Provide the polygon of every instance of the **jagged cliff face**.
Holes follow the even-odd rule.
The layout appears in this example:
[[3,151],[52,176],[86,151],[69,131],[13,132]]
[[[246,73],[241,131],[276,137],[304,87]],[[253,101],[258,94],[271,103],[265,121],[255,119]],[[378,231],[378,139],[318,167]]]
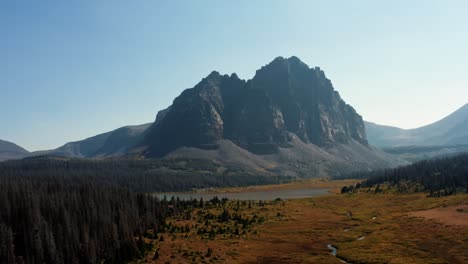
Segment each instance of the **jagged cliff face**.
[[250,89],[265,91],[271,101],[271,105],[280,118],[276,121],[282,124],[282,128],[294,133],[305,143],[311,143],[320,146],[327,146],[336,143],[345,143],[351,138],[363,144],[367,144],[365,137],[364,127],[362,119],[351,106],[347,105],[341,98],[323,72],[318,68],[312,69],[295,57],[287,59],[278,58],[268,65],[257,71],[255,76],[250,83]]
[[162,156],[182,146],[210,149],[216,149],[220,139],[229,139],[239,146],[257,154],[272,154],[280,147],[287,147],[292,139],[291,133],[297,135],[303,142],[323,147],[330,147],[339,143],[346,144],[351,138],[362,144],[367,145],[363,121],[353,108],[345,103],[319,68],[312,69],[295,57],[287,59],[278,56],[274,61],[258,70],[254,78],[246,83],[234,74],[230,76],[213,72],[193,88],[186,90],[174,100],[173,104],[151,128],[146,138],[147,156]]
[[218,72],[213,72],[193,88],[185,90],[181,95],[174,100],[173,104],[167,112],[152,127],[147,137],[147,142],[149,146],[149,156],[161,156],[179,147],[186,146],[208,149],[218,148],[218,141],[224,137],[225,119],[229,120],[235,112],[231,108],[236,106],[233,103],[240,91],[245,85],[244,81],[239,79],[236,75],[228,76],[221,76]]

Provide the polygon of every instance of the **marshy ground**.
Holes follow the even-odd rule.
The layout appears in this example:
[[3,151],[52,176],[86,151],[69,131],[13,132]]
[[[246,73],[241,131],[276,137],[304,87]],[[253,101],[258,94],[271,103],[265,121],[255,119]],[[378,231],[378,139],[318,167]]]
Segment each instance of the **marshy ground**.
[[[214,205],[209,203],[203,208],[194,210],[191,215],[169,221],[170,228],[157,238],[147,241],[153,243],[154,248],[142,262],[167,263],[340,263],[344,260],[350,263],[468,263],[468,228],[466,228],[468,195],[464,194],[437,198],[429,198],[424,194],[361,193],[357,194],[332,194],[321,197],[282,201],[254,202],[228,201]],[[337,256],[332,256],[328,244],[337,248]]]

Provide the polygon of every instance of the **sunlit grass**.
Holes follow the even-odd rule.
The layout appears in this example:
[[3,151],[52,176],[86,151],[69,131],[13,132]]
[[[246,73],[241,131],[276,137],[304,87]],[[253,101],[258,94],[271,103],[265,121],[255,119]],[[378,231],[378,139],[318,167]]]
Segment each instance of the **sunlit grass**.
[[[332,256],[326,245],[331,244],[338,248],[338,257],[353,263],[466,263],[468,259],[468,231],[466,227],[456,226],[449,226],[430,220],[413,217],[409,213],[419,210],[425,210],[437,207],[462,204],[468,202],[468,195],[459,195],[437,198],[429,198],[424,194],[361,193],[357,194],[331,195],[320,197],[286,201],[268,202],[261,206],[257,203],[239,203],[230,200],[225,206],[204,208],[195,211],[192,220],[171,220],[172,224],[190,225],[194,227],[189,234],[172,234],[173,238],[167,243],[155,242],[155,247],[161,253],[159,263],[234,263],[341,263],[338,259]],[[265,219],[244,229],[239,225],[231,221],[221,223],[217,220],[204,221],[200,219],[207,214],[219,215],[225,208],[246,218],[256,215]],[[212,236],[196,234],[199,227],[215,228],[230,228],[230,233]],[[236,226],[240,228],[238,235],[232,233]],[[205,256],[209,247],[213,252],[209,257]]]

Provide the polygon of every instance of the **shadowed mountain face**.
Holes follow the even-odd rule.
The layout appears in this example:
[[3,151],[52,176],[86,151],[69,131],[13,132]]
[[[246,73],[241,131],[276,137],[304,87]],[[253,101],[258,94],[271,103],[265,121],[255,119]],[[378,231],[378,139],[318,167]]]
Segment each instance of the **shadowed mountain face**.
[[248,81],[242,80],[235,74],[230,75],[222,75],[214,71],[194,87],[186,90],[174,100],[172,105],[158,113],[154,123],[137,126],[124,127],[80,141],[68,143],[55,150],[31,153],[30,155],[53,155],[73,157],[89,157],[98,158],[119,156],[174,159],[207,159],[219,164],[219,171],[241,170],[252,174],[309,177],[329,176],[347,173],[351,170],[373,169],[397,165],[401,162],[390,155],[368,145],[362,118],[353,108],[345,103],[319,68],[310,68],[296,57],[286,58],[279,57],[257,71],[253,79]]
[[414,129],[409,129],[407,130],[394,127],[380,125],[368,122],[365,122],[368,139],[371,144],[382,147],[418,146],[443,146],[468,144],[468,104],[467,104],[448,116],[432,124]]
[[162,120],[152,126],[147,134],[145,142],[148,146],[146,157],[161,157],[181,147],[193,147],[203,149],[218,149],[220,140],[226,139],[247,150],[256,154],[272,154],[277,152],[279,147],[287,147],[291,145],[293,136],[297,135],[302,142],[328,148],[353,140],[367,147],[363,121],[353,108],[345,103],[319,68],[312,69],[295,57],[287,58],[278,57],[274,61],[258,70],[254,78],[246,82],[240,79],[234,74],[230,76],[213,72],[193,88],[185,90],[174,102]]
[[16,159],[21,158],[27,155],[29,152],[23,148],[13,143],[7,141],[1,140],[0,141],[0,161],[11,159]]
[[218,140],[222,139],[224,134],[224,122],[223,117],[224,113],[229,113],[235,105],[231,102],[236,100],[240,94],[238,88],[246,84],[235,75],[229,76],[221,76],[218,72],[213,72],[193,88],[185,90],[180,96],[175,99],[171,107],[163,112],[158,113],[157,122],[154,123],[147,135],[145,143],[149,145],[150,152],[150,156],[162,156],[179,147],[186,146],[190,146],[208,149],[218,148]]

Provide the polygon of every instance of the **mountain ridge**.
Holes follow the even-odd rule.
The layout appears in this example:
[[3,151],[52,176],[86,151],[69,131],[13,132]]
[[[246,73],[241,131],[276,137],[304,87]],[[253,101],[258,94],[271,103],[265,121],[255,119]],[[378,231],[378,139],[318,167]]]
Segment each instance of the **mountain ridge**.
[[0,140],[0,161],[11,159],[16,159],[21,158],[29,153],[30,152],[14,143],[4,140]]
[[[221,75],[215,70],[193,87],[186,90],[174,100],[170,110],[159,124],[153,125],[145,142],[150,146],[145,155],[152,157],[160,157],[181,146],[211,149],[217,147],[216,141],[227,139],[256,154],[272,154],[280,147],[287,146],[291,140],[289,132],[296,134],[302,141],[322,147],[332,146],[336,143],[347,143],[351,138],[366,146],[367,144],[362,117],[350,106],[344,102],[319,67],[310,68],[296,57],[287,58],[277,57],[273,61],[259,69],[251,80],[245,81],[240,79],[235,75]],[[192,129],[195,133],[186,133]]]
[[169,107],[158,112],[154,122],[138,126],[124,127],[83,140],[68,143],[54,150],[38,152],[29,155],[63,156],[85,158],[98,158],[121,157],[129,158],[196,159],[202,158],[212,160],[227,168],[240,168],[253,173],[267,175],[286,175],[302,177],[309,177],[337,175],[352,170],[368,170],[402,164],[402,161],[369,145],[366,136],[363,120],[356,110],[343,100],[323,71],[318,67],[310,68],[297,57],[284,58],[278,57],[269,63],[261,67],[251,80],[242,80],[235,73],[228,75],[213,71],[192,88],[184,90]]
[[108,132],[103,133],[78,141],[69,142],[60,147],[50,150],[32,152],[30,156],[37,156],[41,155],[86,158],[112,157],[124,155],[135,145],[140,141],[147,128],[153,123],[145,123],[147,124],[124,126]]
[[367,135],[370,143],[380,147],[391,147],[414,146],[436,146],[453,145],[468,144],[468,104],[464,105],[447,116],[435,122],[418,128],[408,129],[403,129],[395,127],[387,126],[365,121]]
[[163,113],[158,114],[157,122],[150,126],[144,140],[136,149],[146,158],[197,158],[202,157],[264,173],[292,175],[307,177],[317,175],[324,176],[349,170],[370,169],[393,166],[401,162],[392,156],[369,146],[366,137],[363,120],[353,107],[344,102],[322,70],[318,67],[310,68],[296,57],[285,58],[277,57],[273,61],[259,69],[251,80],[241,80],[236,74],[226,75],[213,71],[192,88],[184,90]]

